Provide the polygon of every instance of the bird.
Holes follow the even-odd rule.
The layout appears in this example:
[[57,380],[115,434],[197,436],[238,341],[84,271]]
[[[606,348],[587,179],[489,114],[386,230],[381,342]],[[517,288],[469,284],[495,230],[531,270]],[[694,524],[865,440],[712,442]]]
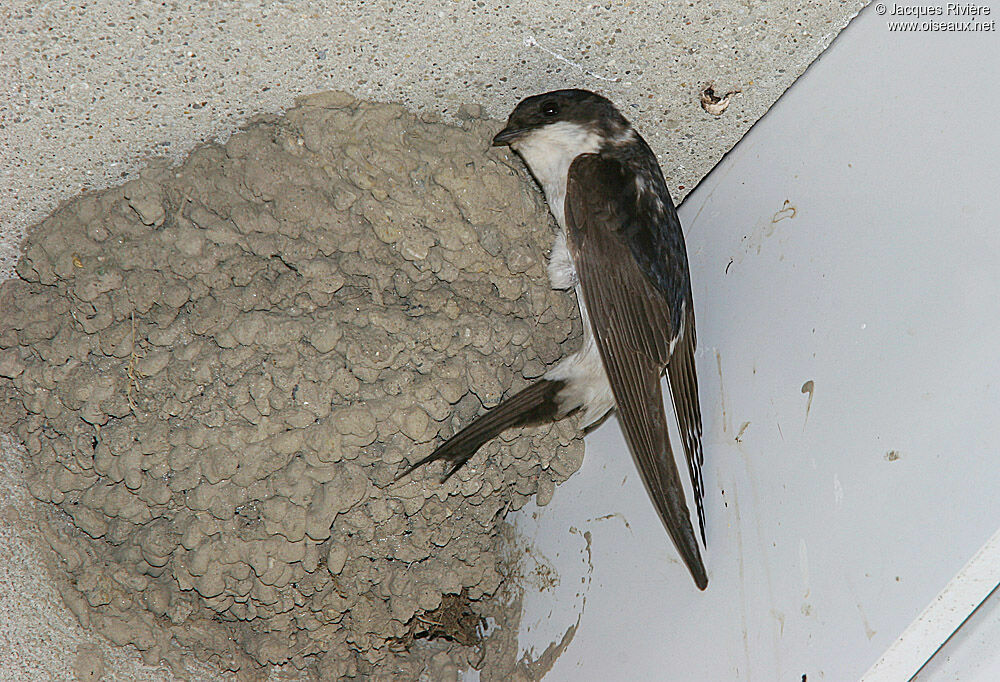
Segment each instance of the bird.
[[701,540],[705,544],[702,426],[695,363],[696,331],[690,272],[683,232],[661,169],[652,149],[609,99],[585,89],[563,89],[527,97],[518,103],[491,145],[507,146],[519,155],[541,188],[558,226],[547,269],[554,289],[575,289],[583,324],[582,348],[549,368],[541,378],[478,417],[428,455],[405,469],[397,479],[428,463],[441,460],[448,464],[442,482],[456,472],[486,443],[510,428],[541,424],[581,411],[580,428],[589,429],[614,408],[628,447],[636,461],[641,477],[666,530],[700,590],[707,588],[707,575],[669,437],[660,379],[665,373],[695,499]]

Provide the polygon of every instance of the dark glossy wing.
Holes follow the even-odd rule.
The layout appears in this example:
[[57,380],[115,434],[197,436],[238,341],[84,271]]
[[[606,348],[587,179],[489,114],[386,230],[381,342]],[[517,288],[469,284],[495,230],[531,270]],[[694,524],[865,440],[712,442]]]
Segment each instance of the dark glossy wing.
[[[671,447],[663,407],[660,377],[670,358],[670,342],[677,336],[679,315],[672,310],[670,300],[683,301],[688,292],[665,292],[640,265],[633,253],[633,244],[642,242],[643,230],[659,230],[661,225],[644,226],[640,217],[640,201],[634,173],[617,160],[587,153],[576,158],[569,170],[565,209],[568,242],[577,271],[581,291],[593,331],[616,402],[620,424],[654,504],[700,590],[706,588],[707,579]],[[693,364],[689,364],[683,376],[693,373]],[[687,268],[685,256],[677,267]],[[657,243],[659,238],[647,236],[647,241]]]

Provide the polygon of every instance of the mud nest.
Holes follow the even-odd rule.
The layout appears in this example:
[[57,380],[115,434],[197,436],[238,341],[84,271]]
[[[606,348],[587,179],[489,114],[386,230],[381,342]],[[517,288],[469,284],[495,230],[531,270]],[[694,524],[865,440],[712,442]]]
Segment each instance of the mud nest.
[[[583,446],[572,422],[526,430],[491,443],[446,484],[434,464],[394,484],[396,473],[576,346],[580,328],[572,298],[550,289],[542,258],[553,238],[544,204],[515,160],[486,146],[497,125],[466,112],[461,128],[423,120],[396,106],[359,102],[336,92],[305,98],[284,116],[260,118],[223,145],[203,145],[178,167],[155,164],[127,185],[71,200],[30,232],[16,278],[0,284],[0,427],[12,429],[27,448],[30,491],[58,510],[43,529],[58,557],[63,597],[80,620],[119,644],[134,644],[148,660],[179,664],[186,650],[225,669],[263,672],[271,664],[291,664],[324,679],[416,674],[424,664],[398,645],[437,635],[458,662],[484,606],[496,595],[506,571],[498,529],[505,515],[537,493],[542,504],[582,462]],[[441,631],[446,613],[459,614],[452,632]]]

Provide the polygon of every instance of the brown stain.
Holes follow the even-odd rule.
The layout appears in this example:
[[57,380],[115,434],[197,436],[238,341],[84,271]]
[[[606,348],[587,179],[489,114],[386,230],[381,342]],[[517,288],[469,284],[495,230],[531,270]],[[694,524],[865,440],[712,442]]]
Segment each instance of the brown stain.
[[750,421],[746,421],[741,424],[739,431],[735,437],[735,441],[738,443],[742,443],[742,438],[746,430],[747,430],[751,423]]
[[578,615],[577,621],[567,629],[559,642],[552,642],[538,658],[532,659],[527,651],[518,663],[515,679],[536,681],[542,680],[569,646],[575,636],[580,620]]
[[808,419],[814,395],[814,380],[808,380],[801,385],[800,393],[809,395],[808,396],[804,424]]
[[863,627],[867,638],[870,641],[878,632],[872,628],[865,612],[860,602],[859,601],[856,605],[862,620]]
[[614,512],[598,517],[588,519],[588,522],[592,522],[609,520],[615,518],[620,518],[626,529],[628,529],[631,533],[631,528],[630,524],[626,518],[620,513]]
[[715,354],[718,373],[720,381],[720,396],[722,416],[722,427],[724,433],[728,433],[730,429],[728,422],[729,421],[726,405],[724,386],[724,381],[721,360],[721,355],[717,348],[715,350]]
[[738,614],[740,621],[741,637],[747,670],[751,669],[751,663],[752,659],[749,638],[749,629],[747,607],[747,579],[744,559],[745,555],[742,529],[742,525],[739,521],[740,513],[739,500],[737,490],[732,490],[733,510],[736,520],[733,526],[735,530],[737,564],[738,586],[739,597],[738,602]]
[[543,555],[535,548],[527,545],[524,549],[524,555],[535,563],[530,569],[524,570],[522,574],[524,578],[529,578],[533,580],[540,591],[552,590],[560,584],[560,579],[558,574],[547,558]]
[[[589,586],[593,576],[594,568],[592,557],[592,543],[593,537],[590,529],[581,533],[577,528],[571,526],[570,533],[581,535],[586,542],[585,549],[588,567],[588,572],[586,577],[583,581]],[[586,604],[586,596],[584,593],[581,609],[581,616]]]
[[785,219],[794,219],[797,214],[797,210],[787,198],[783,204],[782,208],[773,215],[771,222],[775,224]]
[[[586,604],[586,594],[584,594],[580,611],[577,616],[575,623],[567,628],[559,642],[551,642],[537,659],[532,657],[530,652],[525,652],[516,665],[515,673],[512,679],[527,681],[540,681],[551,670],[557,660],[566,650],[573,640],[580,623]],[[588,566],[588,575],[585,580],[588,586],[591,580],[594,568],[592,558],[592,533],[588,530],[582,532],[574,526],[569,529],[570,533],[582,536],[586,543],[584,550],[586,554]],[[617,514],[610,514],[597,520],[613,517]]]

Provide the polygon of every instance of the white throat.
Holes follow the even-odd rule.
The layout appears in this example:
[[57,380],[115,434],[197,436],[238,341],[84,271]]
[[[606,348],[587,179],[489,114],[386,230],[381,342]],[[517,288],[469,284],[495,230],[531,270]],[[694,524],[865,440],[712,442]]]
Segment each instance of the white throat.
[[600,136],[582,125],[568,122],[557,122],[538,128],[511,145],[519,153],[542,187],[551,210],[561,228],[565,229],[565,199],[567,175],[571,163],[578,155],[598,152],[600,147]]

